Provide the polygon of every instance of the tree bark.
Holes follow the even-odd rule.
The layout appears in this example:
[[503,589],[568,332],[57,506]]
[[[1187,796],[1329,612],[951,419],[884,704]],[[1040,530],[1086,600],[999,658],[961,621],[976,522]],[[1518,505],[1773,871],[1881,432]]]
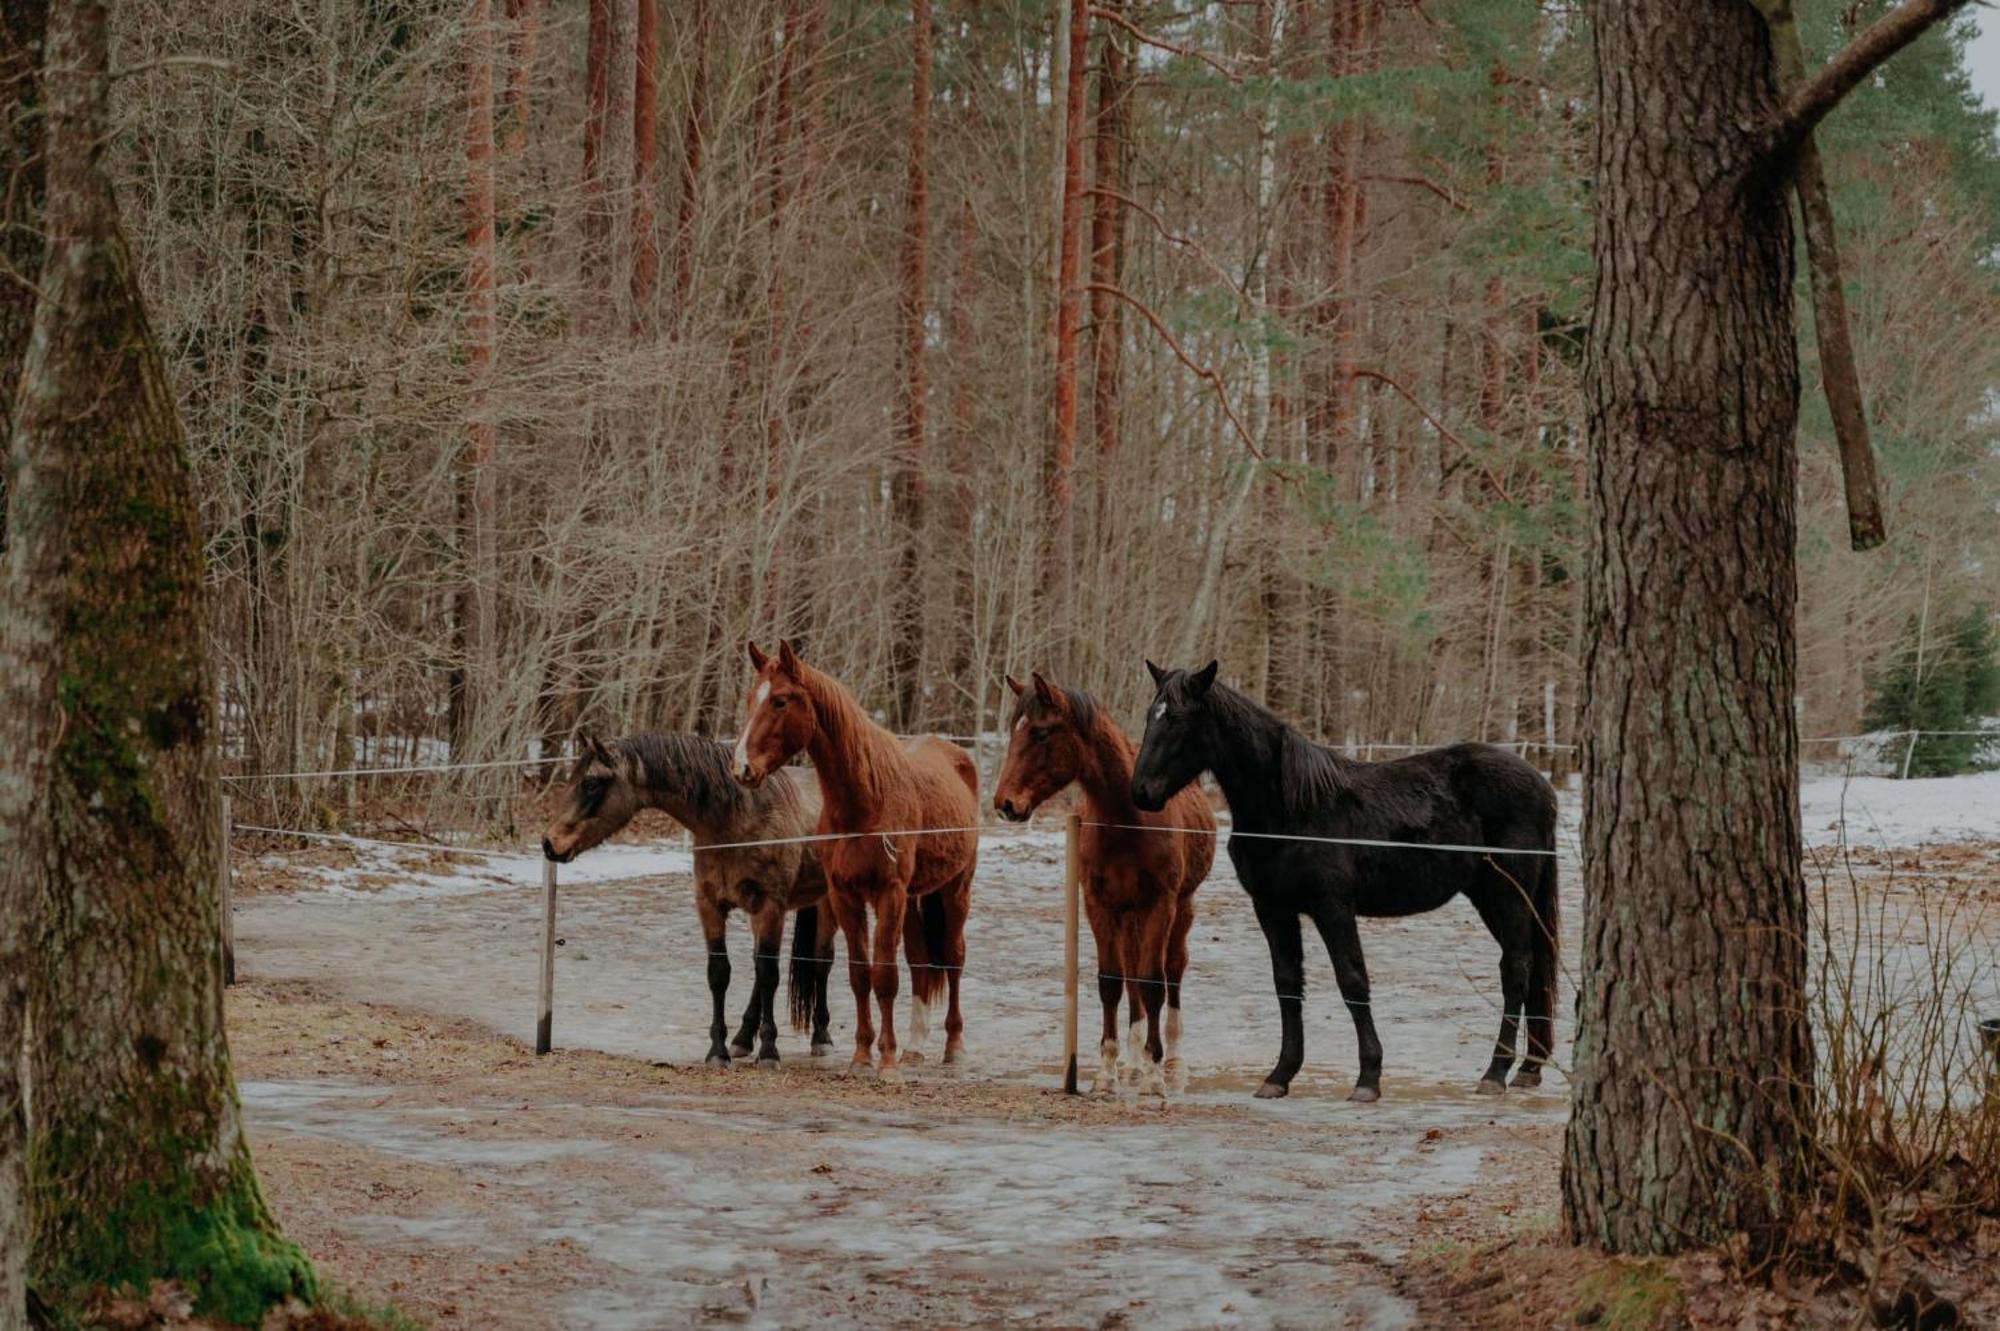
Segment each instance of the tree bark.
[[631,326],[635,246],[633,183],[637,169],[635,104],[638,78],[638,0],[610,0],[605,71],[607,86],[601,164],[607,233],[604,307],[614,328],[622,332]]
[[10,872],[29,874],[39,909],[31,981],[33,1279],[42,1297],[61,1303],[91,1288],[177,1280],[193,1294],[199,1315],[255,1326],[268,1304],[315,1289],[310,1266],[278,1233],[256,1186],[222,1030],[214,682],[206,646],[205,570],[189,466],[173,394],[148,325],[101,157],[110,136],[104,6],[76,1],[53,11],[48,56],[48,258],[17,410],[15,513],[27,516],[9,573],[55,572],[9,589],[7,643],[57,671],[59,723],[42,806]]
[[657,231],[658,154],[657,143],[659,47],[659,0],[636,0],[633,194],[631,214],[632,244],[632,330],[635,335],[653,325],[659,261]]
[[504,124],[503,144],[507,157],[517,159],[526,148],[532,116],[532,95],[534,68],[538,53],[543,0],[506,0],[505,12],[510,22],[509,65],[502,119]]
[[498,684],[497,598],[498,582],[496,436],[490,400],[496,326],[493,20],[490,0],[472,0],[467,12],[465,46],[466,115],[465,140],[467,230],[466,341],[469,388],[463,476],[461,550],[465,575],[457,614],[465,633],[464,696],[455,712],[454,754],[467,761],[488,736],[481,734]]
[[1623,1252],[1670,1252],[1744,1231],[1765,1239],[1782,1232],[1813,1109],[1814,1056],[1805,1013],[1805,911],[1796,779],[1795,674],[1797,370],[1791,296],[1794,257],[1783,175],[1760,152],[1756,131],[1780,106],[1762,19],[1735,0],[1694,0],[1675,6],[1608,0],[1597,7],[1596,290],[1586,387],[1594,541],[1585,637],[1584,967],[1563,1183],[1565,1219],[1576,1240]]
[[[1102,563],[1100,575],[1115,582],[1120,575],[1115,525],[1118,509],[1113,501],[1114,475],[1121,440],[1123,321],[1124,305],[1109,293],[1122,285],[1126,212],[1117,195],[1122,192],[1129,141],[1127,129],[1131,91],[1127,59],[1117,29],[1108,27],[1102,37],[1093,152],[1090,325],[1093,360],[1091,419],[1096,468],[1095,536]],[[1114,11],[1120,0],[1105,0]]]
[[26,0],[0,11],[0,253],[11,276],[0,278],[0,435],[8,444],[0,459],[0,659],[0,845],[10,848],[0,860],[0,1331],[25,1327],[28,1236],[26,1177],[27,1118],[21,1062],[37,884],[30,871],[29,835],[46,802],[47,757],[57,725],[55,627],[46,607],[29,598],[27,590],[51,585],[61,575],[56,564],[59,515],[48,501],[49,487],[31,483],[23,505],[14,478],[27,459],[17,451],[12,427],[15,397],[34,319],[35,288],[42,271],[42,213],[45,175],[39,68],[47,18],[45,2]]
[[700,218],[703,162],[709,130],[708,113],[709,50],[711,43],[712,0],[695,0],[693,35],[694,48],[682,142],[681,186],[674,239],[674,319],[685,323],[693,282],[694,258]]
[[1048,524],[1042,574],[1043,589],[1062,603],[1066,598],[1073,556],[1074,463],[1078,421],[1079,337],[1082,319],[1082,266],[1084,197],[1086,190],[1083,142],[1087,110],[1085,80],[1088,54],[1089,4],[1082,0],[1070,3],[1066,62],[1062,210],[1060,219],[1052,431],[1048,465]]
[[899,568],[892,634],[892,672],[898,729],[908,731],[915,727],[920,700],[919,681],[923,652],[922,548],[924,539],[925,501],[927,288],[929,257],[928,210],[928,169],[932,60],[930,0],[911,0],[912,101],[900,302],[902,391],[896,418],[901,447],[892,485],[899,543]]

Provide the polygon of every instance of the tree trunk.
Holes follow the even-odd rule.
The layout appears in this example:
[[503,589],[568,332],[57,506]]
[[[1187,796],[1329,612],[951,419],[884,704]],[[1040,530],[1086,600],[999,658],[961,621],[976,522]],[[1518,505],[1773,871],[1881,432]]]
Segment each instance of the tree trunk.
[[[1114,529],[1118,507],[1113,500],[1114,474],[1121,437],[1123,303],[1110,293],[1122,280],[1125,208],[1115,195],[1123,190],[1130,89],[1126,58],[1116,27],[1107,25],[1102,39],[1093,152],[1090,319],[1093,366],[1091,417],[1096,468],[1094,527],[1097,547],[1103,558],[1100,576],[1114,582],[1120,577],[1117,556],[1119,548]],[[1120,0],[1107,0],[1107,5],[1116,12]]]
[[498,683],[497,598],[498,589],[496,442],[490,399],[496,325],[493,26],[490,0],[473,0],[468,9],[465,40],[467,214],[466,339],[469,386],[462,502],[464,516],[461,538],[464,578],[457,615],[465,633],[464,697],[455,711],[454,755],[465,762],[494,737],[486,732]]
[[100,155],[110,138],[104,6],[70,2],[54,11],[48,57],[48,260],[18,407],[16,514],[28,515],[11,571],[57,571],[8,591],[8,639],[54,667],[61,681],[61,723],[40,815],[11,855],[34,882],[40,911],[31,980],[33,1279],[43,1296],[61,1303],[90,1288],[178,1280],[194,1295],[198,1314],[255,1326],[269,1304],[315,1288],[305,1257],[278,1236],[258,1189],[243,1132],[222,1024],[214,683],[208,653],[205,572],[189,465],[172,390],[148,325]]
[[923,654],[923,607],[922,566],[925,502],[927,288],[929,255],[928,214],[928,166],[932,60],[929,0],[912,0],[911,54],[913,76],[900,312],[902,390],[897,417],[901,449],[892,484],[899,545],[899,570],[892,628],[892,666],[897,726],[906,732],[915,726],[920,703],[919,680]]
[[0,12],[0,252],[10,276],[0,280],[0,435],[8,444],[0,459],[0,640],[0,845],[10,849],[0,860],[0,1331],[24,1327],[29,1222],[25,1186],[27,1128],[21,1060],[37,884],[30,873],[26,837],[46,802],[47,755],[57,724],[55,627],[51,616],[26,595],[28,589],[52,586],[58,575],[60,517],[48,501],[48,487],[29,490],[30,504],[10,515],[11,477],[23,464],[11,431],[16,393],[34,319],[35,287],[42,273],[44,162],[39,60],[48,12],[43,0],[25,0]]
[[674,318],[685,324],[693,282],[694,259],[700,214],[703,163],[708,132],[709,49],[711,42],[712,0],[696,0],[693,33],[694,50],[684,128],[680,194],[674,239]]
[[657,124],[658,118],[659,23],[658,0],[636,0],[633,194],[631,216],[633,254],[631,286],[632,330],[636,334],[653,325],[658,273],[658,241],[656,231],[658,176]]
[[1042,587],[1061,604],[1066,603],[1073,555],[1074,462],[1078,420],[1079,337],[1082,319],[1082,263],[1085,180],[1083,141],[1087,111],[1085,81],[1088,53],[1089,5],[1078,0],[1070,4],[1065,89],[1062,213],[1060,220],[1052,432],[1048,465],[1048,528],[1044,553]]
[[639,0],[610,0],[605,67],[606,87],[604,130],[600,161],[607,232],[604,307],[613,328],[622,332],[630,327],[633,316],[631,301],[635,248],[633,185],[637,168],[635,144]]
[[532,115],[533,74],[538,52],[543,0],[506,0],[505,12],[510,22],[510,58],[503,111],[504,131],[502,137],[506,154],[517,160],[526,148]]
[[1797,372],[1792,305],[1793,252],[1783,173],[1760,155],[1755,131],[1779,110],[1763,20],[1735,0],[1694,0],[1675,6],[1608,0],[1597,6],[1596,294],[1587,381],[1594,550],[1585,641],[1584,967],[1563,1185],[1566,1221],[1574,1238],[1619,1252],[1669,1252],[1744,1230],[1768,1239],[1783,1231],[1790,1180],[1811,1127],[1814,1057],[1805,1014],[1806,933],[1794,726]]

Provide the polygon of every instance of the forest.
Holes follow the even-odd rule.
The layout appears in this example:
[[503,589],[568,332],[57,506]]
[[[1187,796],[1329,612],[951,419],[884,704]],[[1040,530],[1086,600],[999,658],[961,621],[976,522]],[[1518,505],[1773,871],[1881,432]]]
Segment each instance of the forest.
[[1974,86],[1972,45],[2000,19],[1964,0],[620,0],[5,0],[0,27],[0,1331],[605,1331],[687,1326],[1878,1328],[1935,1331],[2000,1317],[2000,114]]
[[[743,640],[795,636],[902,730],[997,730],[1002,672],[1041,666],[1122,705],[1143,697],[1138,658],[1224,657],[1253,694],[1330,742],[1575,741],[1582,642],[1584,327],[1589,310],[1590,29],[1572,3],[1345,0],[1099,8],[1087,68],[1069,74],[1052,1],[887,6],[814,0],[577,6],[365,3],[278,7],[204,3],[118,6],[111,166],[194,455],[232,760],[247,772],[410,763],[446,739],[459,759],[530,757],[581,727],[731,730]],[[1867,683],[1925,601],[1960,612],[1992,597],[2000,315],[1991,256],[2000,231],[2000,147],[1961,67],[1962,19],[1888,64],[1822,133],[1891,540],[1875,555],[1847,549],[1837,459],[1809,336],[1800,453],[1799,717],[1803,735],[1845,735],[1862,723]],[[1799,6],[1808,58],[1824,59],[1872,8],[1817,0]],[[1065,96],[1085,99],[1065,142]]]

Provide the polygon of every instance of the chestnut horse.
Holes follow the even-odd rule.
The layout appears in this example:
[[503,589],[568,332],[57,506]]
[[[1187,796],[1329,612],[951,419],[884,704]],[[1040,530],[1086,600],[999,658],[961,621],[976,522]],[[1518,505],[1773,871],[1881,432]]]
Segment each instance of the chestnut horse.
[[[832,1052],[827,991],[832,959],[832,919],[819,905],[826,888],[813,843],[789,840],[809,834],[820,810],[818,784],[805,772],[787,772],[753,792],[731,780],[729,747],[692,734],[638,734],[606,743],[585,737],[559,813],[551,822],[541,844],[546,858],[563,864],[614,835],[642,808],[660,809],[688,829],[693,840],[697,909],[707,948],[707,976],[713,1003],[708,1063],[718,1065],[750,1055],[755,1034],[759,1064],[777,1062],[775,1010],[779,952],[785,914],[797,911],[789,981],[792,1026],[802,1032],[811,1021],[813,1054]],[[751,918],[755,969],[751,998],[732,1044],[726,1045],[725,1004],[731,969],[724,932],[730,910],[742,910]]]
[[[1117,1012],[1121,990],[1126,994],[1131,1027],[1129,1047],[1143,1095],[1185,1088],[1185,1066],[1180,1054],[1182,981],[1188,959],[1188,938],[1195,918],[1194,893],[1211,869],[1215,853],[1215,818],[1197,785],[1183,787],[1160,813],[1140,810],[1130,794],[1136,747],[1088,694],[1052,685],[1036,672],[1030,688],[1006,678],[1017,698],[1006,756],[993,803],[1008,821],[1026,821],[1038,806],[1074,782],[1082,789],[1082,826],[1079,837],[1084,902],[1097,948],[1098,984],[1103,1011],[1100,1068],[1092,1090],[1100,1095],[1114,1091],[1118,1073]],[[1140,831],[1137,827],[1184,828],[1190,831]],[[1142,1011],[1146,1027],[1140,1060]]]
[[[757,671],[731,768],[741,782],[755,787],[803,750],[818,770],[823,795],[818,830],[834,838],[818,845],[834,916],[847,942],[850,981],[858,1004],[854,1066],[869,1067],[876,1036],[867,1001],[871,988],[880,1012],[880,1076],[891,1081],[901,1078],[893,1010],[899,982],[894,947],[901,936],[912,971],[912,1048],[901,1057],[917,1062],[927,1030],[929,1008],[941,988],[948,990],[944,1062],[956,1062],[963,1054],[960,978],[965,956],[964,931],[977,852],[977,774],[968,754],[936,736],[901,740],[873,722],[842,685],[802,662],[788,640],[769,658],[753,642],[747,650]],[[874,937],[869,938],[867,911],[875,911]]]

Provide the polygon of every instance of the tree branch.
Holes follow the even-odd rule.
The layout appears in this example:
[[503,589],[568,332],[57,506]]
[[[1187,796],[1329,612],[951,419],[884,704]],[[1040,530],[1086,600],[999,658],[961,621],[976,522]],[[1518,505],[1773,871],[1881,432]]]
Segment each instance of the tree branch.
[[1792,151],[1840,101],[1878,67],[1940,21],[1970,4],[1972,0],[1906,0],[1861,33],[1819,70],[1787,94],[1784,107],[1766,135],[1766,156]]
[[[1428,422],[1442,437],[1458,447],[1462,454],[1468,461],[1473,460],[1474,454],[1470,446],[1424,406],[1402,383],[1382,372],[1366,368],[1356,368],[1349,372],[1349,379],[1366,379],[1386,385],[1398,394]],[[1478,463],[1478,470],[1505,502],[1514,503],[1513,498],[1502,481],[1484,463]]]
[[1090,16],[1119,27],[1131,34],[1141,44],[1173,54],[1197,60],[1208,65],[1232,83],[1241,82],[1242,74],[1219,60],[1198,49],[1175,43],[1151,34],[1120,12],[1093,5],[1089,10]]
[[1200,243],[1189,237],[1173,231],[1155,209],[1137,199],[1117,190],[1101,186],[1093,186],[1088,192],[1093,195],[1111,198],[1144,215],[1162,239],[1178,248],[1189,250],[1198,257],[1246,304],[1256,304],[1249,294]]
[[1147,321],[1187,369],[1198,378],[1210,384],[1222,410],[1250,453],[1260,461],[1268,461],[1266,454],[1235,411],[1219,372],[1194,360],[1155,312],[1147,305],[1121,288],[1112,284],[1091,282],[1086,284],[1087,290],[1112,296],[1133,308]]

